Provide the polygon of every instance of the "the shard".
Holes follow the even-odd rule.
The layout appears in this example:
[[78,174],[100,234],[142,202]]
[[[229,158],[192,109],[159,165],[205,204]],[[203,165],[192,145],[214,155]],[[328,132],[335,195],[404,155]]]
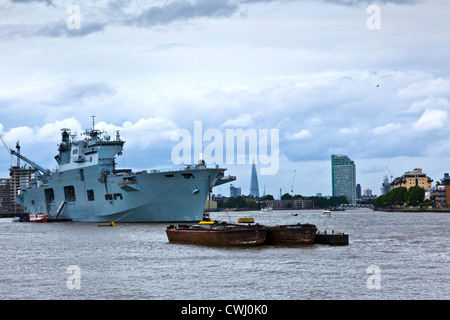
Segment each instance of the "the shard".
[[256,168],[255,164],[252,164],[251,182],[250,189],[250,195],[254,196],[255,197],[259,197],[259,191],[258,180],[257,175]]

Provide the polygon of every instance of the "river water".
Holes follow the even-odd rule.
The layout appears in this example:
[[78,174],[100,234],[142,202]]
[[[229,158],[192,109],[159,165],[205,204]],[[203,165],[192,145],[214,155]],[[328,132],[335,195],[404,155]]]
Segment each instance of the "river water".
[[343,212],[333,212],[332,217],[322,217],[317,210],[292,211],[212,213],[210,218],[235,222],[238,217],[251,216],[261,224],[273,225],[280,224],[313,223],[320,230],[348,232],[350,241],[348,246],[335,247],[324,245],[315,245],[283,247],[265,246],[254,248],[225,248],[169,243],[165,234],[166,224],[119,224],[115,227],[98,227],[96,223],[13,223],[11,219],[0,219],[0,299],[115,299],[214,300],[218,299],[235,300],[249,299],[253,300],[366,299],[450,299],[449,235],[450,227],[450,213],[423,213],[377,212],[367,209],[354,209]]

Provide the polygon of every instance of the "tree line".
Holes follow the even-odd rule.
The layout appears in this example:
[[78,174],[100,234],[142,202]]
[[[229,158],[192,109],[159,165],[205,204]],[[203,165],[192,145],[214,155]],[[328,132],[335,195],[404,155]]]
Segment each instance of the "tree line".
[[256,200],[252,199],[246,199],[242,196],[237,196],[239,197],[229,197],[227,201],[217,201],[217,204],[218,208],[247,208],[252,210],[254,209],[258,209],[258,205]]
[[[377,207],[394,207],[411,206],[434,205],[434,202],[430,200],[425,201],[425,190],[417,185],[408,189],[405,187],[398,187],[393,189],[385,195],[382,195],[375,199],[371,199],[365,202],[375,205]],[[328,198],[316,196],[305,197],[297,194],[293,196],[288,193],[286,193],[281,196],[281,200],[312,200],[314,208],[323,208],[336,207],[342,204],[348,204],[349,202],[345,196],[335,196]],[[259,199],[246,199],[242,196],[229,198],[225,201],[218,201],[218,208],[247,208],[252,210],[261,209],[261,204],[267,200],[275,200],[272,195],[267,195]]]
[[[281,200],[312,200],[314,208],[326,208],[339,206],[341,204],[348,204],[348,199],[344,196],[335,196],[328,198],[316,196],[306,197],[299,195],[295,195],[293,196],[287,193],[286,193],[281,196]],[[238,208],[261,209],[261,202],[264,202],[268,200],[275,200],[272,195],[266,195],[257,201],[254,199],[246,199],[242,196],[228,198],[228,200],[224,201],[218,201],[218,208]]]
[[425,190],[418,186],[413,186],[408,189],[405,187],[398,187],[393,189],[389,192],[384,195],[379,196],[375,201],[377,207],[401,207],[405,205],[410,206],[431,205],[435,202],[431,201],[425,201]]

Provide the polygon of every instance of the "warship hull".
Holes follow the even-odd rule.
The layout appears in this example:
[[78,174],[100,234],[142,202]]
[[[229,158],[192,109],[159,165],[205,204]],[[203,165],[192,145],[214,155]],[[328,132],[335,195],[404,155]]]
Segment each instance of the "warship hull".
[[[144,172],[129,174],[115,175],[98,179],[98,168],[93,167],[82,170],[75,170],[55,173],[49,177],[47,185],[24,189],[21,195],[26,213],[34,213],[42,212],[54,219],[69,219],[73,221],[96,222],[114,221],[119,222],[188,222],[201,220],[208,192],[225,169],[211,168],[148,173]],[[92,174],[88,173],[92,169]]]

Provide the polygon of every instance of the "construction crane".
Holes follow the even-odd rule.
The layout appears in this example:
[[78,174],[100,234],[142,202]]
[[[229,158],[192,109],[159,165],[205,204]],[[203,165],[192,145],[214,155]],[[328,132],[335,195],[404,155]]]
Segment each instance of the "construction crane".
[[390,170],[388,166],[386,164],[386,167],[390,175],[390,181],[392,184],[393,175]]
[[15,158],[12,153],[11,153],[9,148],[1,135],[0,134],[0,138],[4,145],[6,149],[15,163],[16,165],[17,166],[18,166],[17,162]]
[[[20,155],[20,148],[19,141],[17,141],[16,146],[17,153]],[[20,169],[20,158],[18,158],[17,161],[17,165]]]
[[294,170],[293,179],[291,187],[291,195],[294,196],[294,184],[296,172],[296,170]]

